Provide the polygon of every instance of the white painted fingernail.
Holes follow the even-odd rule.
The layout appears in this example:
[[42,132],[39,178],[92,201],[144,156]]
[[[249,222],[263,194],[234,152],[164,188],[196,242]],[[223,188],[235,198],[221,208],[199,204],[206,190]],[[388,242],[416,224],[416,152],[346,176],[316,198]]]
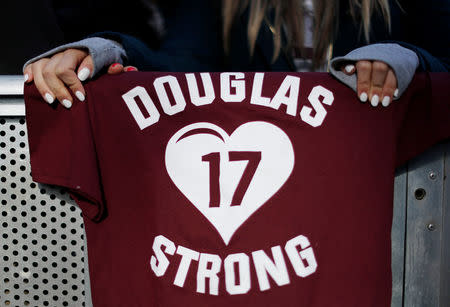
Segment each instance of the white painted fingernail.
[[80,81],[85,81],[90,75],[90,71],[87,67],[83,68],[80,72],[79,70],[78,77]]
[[27,82],[29,78],[29,76],[30,75],[26,74],[24,76],[24,82]]
[[374,95],[371,100],[371,104],[374,108],[375,107],[379,104],[379,97],[378,95]]
[[397,99],[399,92],[398,87],[394,92],[394,97],[396,97]]
[[51,94],[47,93],[45,95],[45,100],[50,104],[54,102],[54,98]]
[[346,68],[344,68],[347,73],[351,73],[354,69],[356,67],[352,64],[349,64],[344,67]]
[[63,99],[61,103],[67,108],[70,108],[72,106],[72,102],[67,99]]
[[80,101],[84,101],[85,99],[85,97],[81,91],[76,91],[75,96],[76,94],[76,96]]
[[387,107],[390,103],[390,98],[389,96],[385,96],[382,101],[382,105],[385,107]]
[[362,102],[366,102],[368,97],[367,95],[368,94],[364,92],[362,93],[361,93],[360,97],[360,101]]

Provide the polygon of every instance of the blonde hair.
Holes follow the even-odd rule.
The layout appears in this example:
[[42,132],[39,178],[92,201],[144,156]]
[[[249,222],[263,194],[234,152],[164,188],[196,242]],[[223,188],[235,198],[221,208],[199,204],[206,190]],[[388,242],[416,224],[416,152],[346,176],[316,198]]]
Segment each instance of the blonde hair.
[[[249,18],[247,28],[247,33],[249,45],[250,55],[253,55],[257,37],[263,21],[267,23],[273,34],[274,46],[273,61],[279,56],[281,49],[281,33],[283,23],[289,38],[288,47],[292,47],[297,48],[300,52],[303,48],[303,27],[304,10],[301,0],[222,0],[223,28],[223,35],[225,52],[228,53],[230,46],[230,32],[236,17],[241,14],[248,8],[249,12]],[[332,42],[338,25],[339,0],[313,0],[314,6],[313,54],[313,61],[316,66],[324,61],[327,49]],[[381,13],[390,32],[390,12],[388,0],[348,0],[350,5],[350,12],[352,17],[355,22],[359,22],[367,43],[369,43],[369,38],[371,17],[374,11]],[[274,14],[273,24],[270,23],[267,17],[269,11]]]

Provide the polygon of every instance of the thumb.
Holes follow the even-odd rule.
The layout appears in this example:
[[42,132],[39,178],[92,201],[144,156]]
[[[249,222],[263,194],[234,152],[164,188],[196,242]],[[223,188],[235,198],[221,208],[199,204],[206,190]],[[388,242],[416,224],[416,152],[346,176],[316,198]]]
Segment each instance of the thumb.
[[92,77],[92,74],[94,69],[94,65],[93,60],[91,55],[87,55],[82,61],[79,66],[77,75],[80,81],[84,81],[87,79]]
[[28,64],[23,71],[24,78],[24,82],[27,83],[33,81],[33,75],[31,67],[32,64]]
[[348,75],[352,75],[356,70],[355,65],[353,64],[348,64],[346,65],[342,67],[341,66],[341,71]]

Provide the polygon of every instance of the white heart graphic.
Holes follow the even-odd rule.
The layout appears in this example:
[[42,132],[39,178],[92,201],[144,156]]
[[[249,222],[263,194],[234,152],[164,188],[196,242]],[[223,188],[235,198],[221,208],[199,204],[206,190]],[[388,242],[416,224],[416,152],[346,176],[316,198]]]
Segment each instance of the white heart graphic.
[[190,201],[212,224],[216,228],[226,245],[238,228],[282,187],[292,172],[294,164],[294,151],[290,140],[286,133],[276,126],[267,122],[257,121],[246,123],[238,127],[230,136],[221,128],[211,123],[201,122],[189,125],[176,132],[169,141],[166,148],[165,161],[167,171],[171,179],[177,187]]

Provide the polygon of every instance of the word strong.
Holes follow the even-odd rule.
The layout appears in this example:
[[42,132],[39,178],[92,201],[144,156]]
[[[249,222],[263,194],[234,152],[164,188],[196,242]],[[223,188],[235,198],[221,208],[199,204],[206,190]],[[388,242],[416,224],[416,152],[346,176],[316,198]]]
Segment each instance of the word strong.
[[[184,287],[187,277],[191,276],[190,280],[195,280],[197,293],[207,293],[211,295],[219,295],[219,284],[224,282],[227,293],[231,295],[245,294],[258,285],[260,291],[269,290],[273,285],[282,286],[290,284],[287,261],[283,255],[284,251],[295,274],[299,277],[304,278],[314,273],[318,267],[313,250],[307,237],[300,235],[286,242],[283,248],[279,245],[271,248],[268,254],[262,250],[253,251],[249,254],[243,253],[228,254],[223,260],[218,254],[201,253],[180,245],[176,246],[174,242],[161,235],[154,238],[153,247],[154,254],[150,260],[150,266],[157,278],[164,276],[170,265],[175,265],[170,259],[179,259],[178,268],[172,283],[179,287]],[[251,265],[256,273],[256,281],[251,281]],[[176,254],[182,257],[170,257]]]
[[[334,93],[320,85],[313,87],[307,98],[311,106],[303,106],[299,112],[298,107],[298,100],[300,92],[300,78],[292,75],[287,75],[272,97],[263,97],[262,92],[264,84],[264,73],[255,73],[251,90],[250,104],[257,105],[277,110],[284,104],[287,114],[293,116],[299,116],[302,121],[314,127],[320,126],[323,122],[327,113],[324,105],[331,106],[334,100]],[[170,116],[183,111],[186,106],[186,98],[195,106],[200,106],[212,104],[216,97],[211,75],[207,73],[200,73],[201,82],[193,73],[185,74],[189,97],[184,96],[178,78],[169,75],[156,78],[152,84],[157,95],[160,106],[164,113]],[[138,126],[142,130],[158,122],[160,118],[160,114],[154,102],[144,87],[137,86],[127,92],[122,97]],[[245,73],[234,72],[220,73],[219,91],[221,100],[226,103],[238,103],[244,101],[246,97],[246,87],[248,86]],[[144,115],[138,105],[139,98],[148,115]],[[200,96],[198,81],[202,83],[204,95]],[[174,98],[169,98],[168,90]]]

